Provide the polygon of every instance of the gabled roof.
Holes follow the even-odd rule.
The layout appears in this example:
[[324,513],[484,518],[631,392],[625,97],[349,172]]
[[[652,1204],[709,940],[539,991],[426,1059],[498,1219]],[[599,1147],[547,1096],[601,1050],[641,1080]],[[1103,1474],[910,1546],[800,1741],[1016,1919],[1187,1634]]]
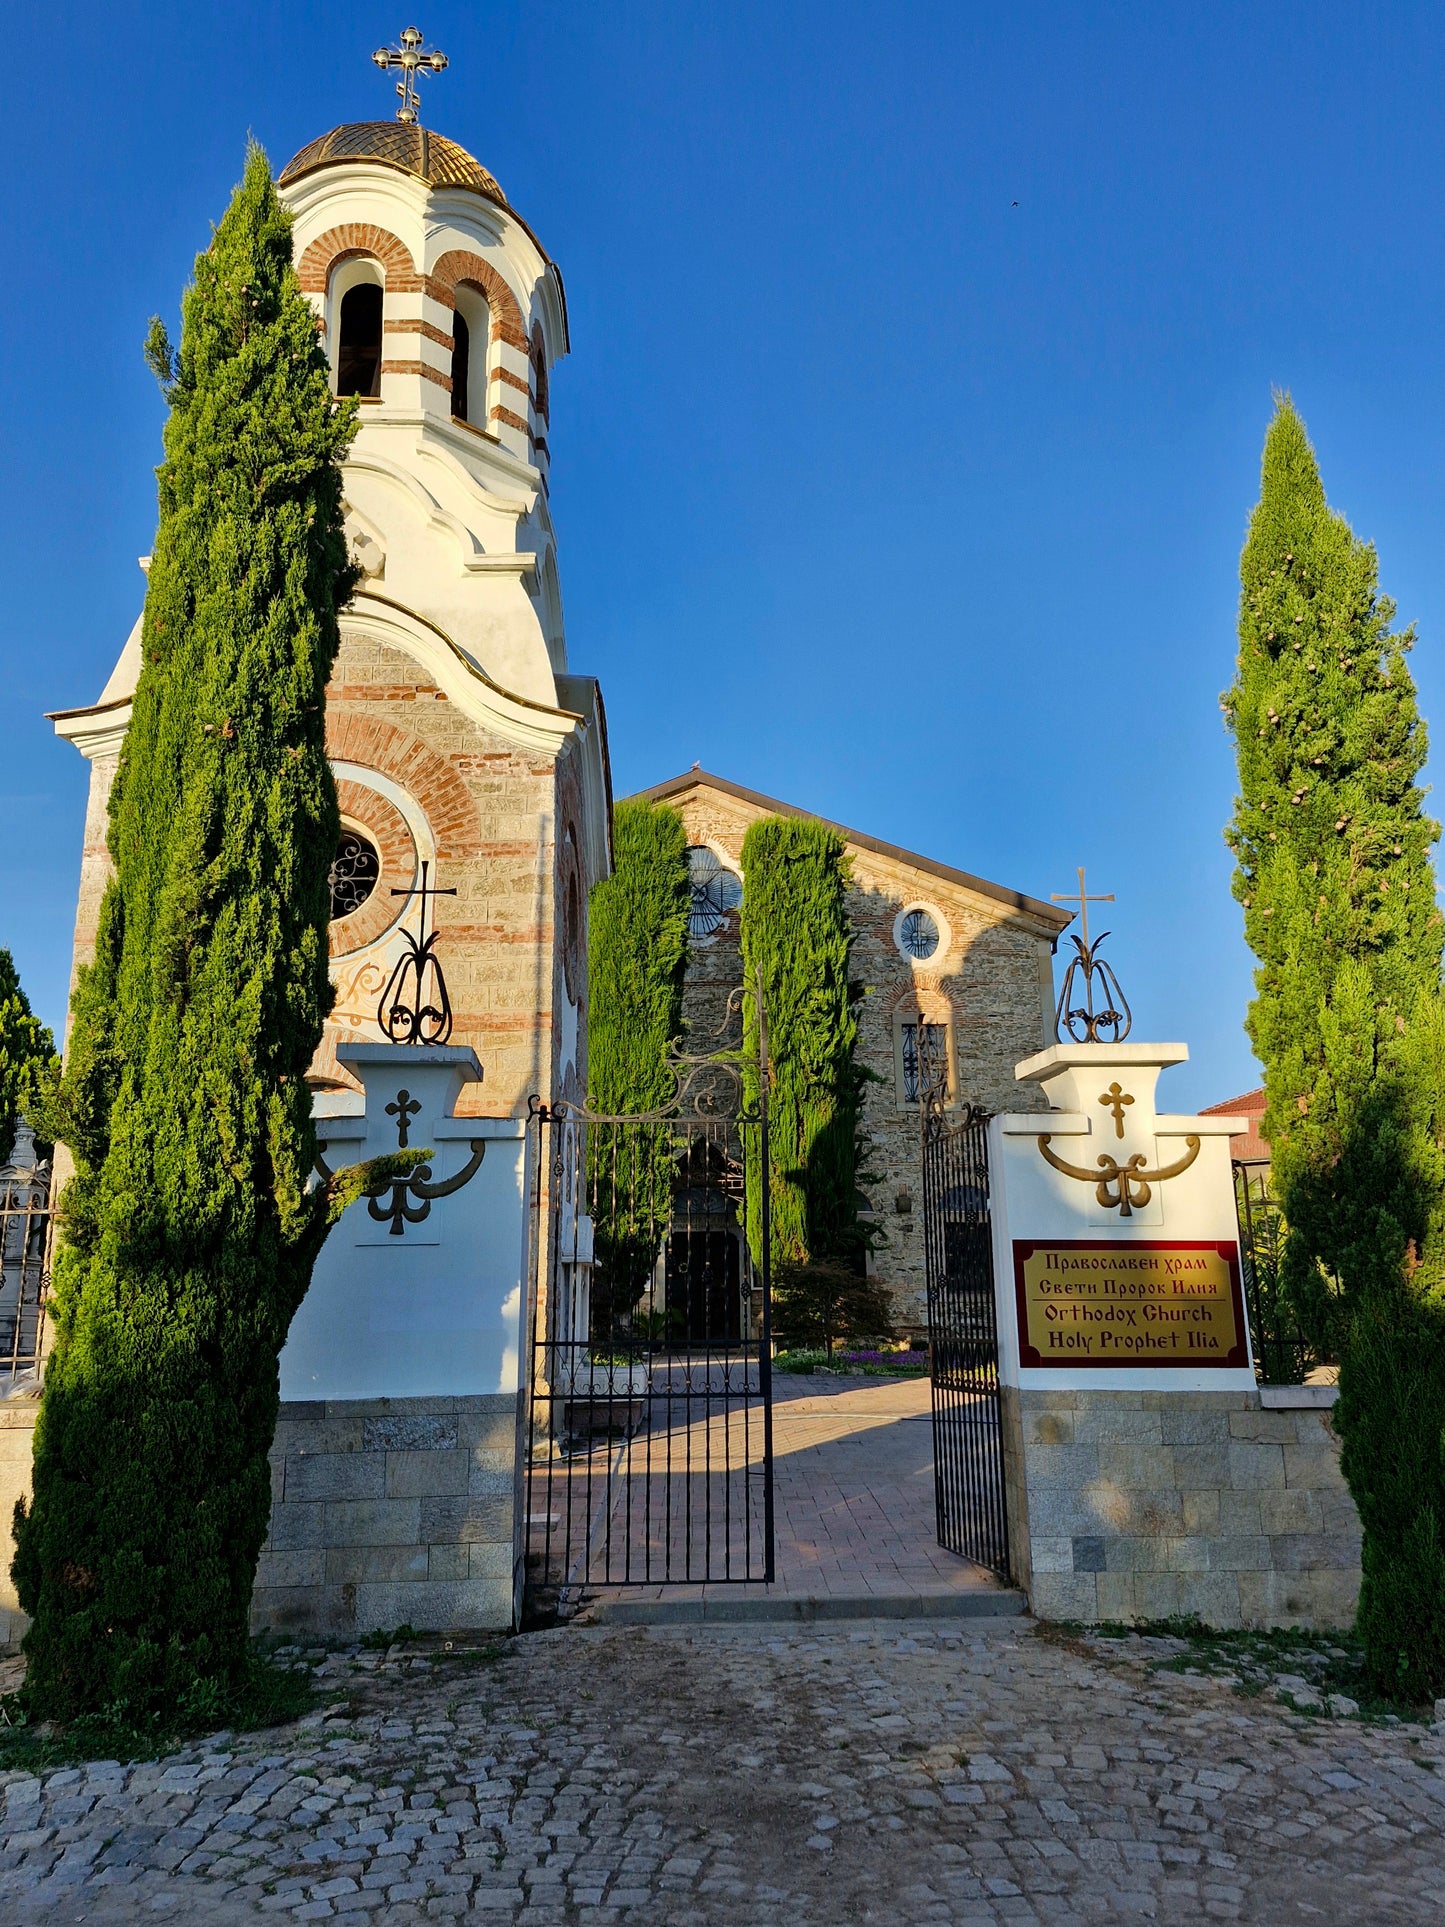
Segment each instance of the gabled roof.
[[1263,1086],[1254,1090],[1201,1109],[1200,1116],[1239,1116],[1251,1119],[1251,1130],[1232,1139],[1230,1149],[1231,1158],[1236,1162],[1265,1163],[1271,1160],[1271,1147],[1260,1133],[1259,1124],[1267,1108],[1267,1097]]
[[1072,914],[1053,904],[1020,893],[909,850],[885,842],[772,797],[756,792],[696,767],[684,774],[635,794],[651,801],[667,801],[700,786],[715,789],[772,815],[816,820],[837,831],[848,843],[879,856],[889,858],[1023,912],[1061,932],[1072,919]]

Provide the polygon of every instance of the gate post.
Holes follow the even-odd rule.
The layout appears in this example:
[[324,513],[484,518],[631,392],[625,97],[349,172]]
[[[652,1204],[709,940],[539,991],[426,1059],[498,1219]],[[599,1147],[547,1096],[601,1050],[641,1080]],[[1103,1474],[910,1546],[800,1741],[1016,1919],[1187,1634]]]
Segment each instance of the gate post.
[[1161,1070],[1188,1058],[1186,1045],[1131,1043],[1056,1044],[1017,1066],[1018,1079],[1041,1086],[1050,1110],[995,1118],[991,1126],[995,1276],[1004,1452],[1016,1577],[1041,1618],[1132,1622],[1192,1613],[1217,1626],[1262,1623],[1269,1589],[1271,1515],[1256,1481],[1267,1474],[1252,1447],[1263,1433],[1242,1293],[1229,1145],[1239,1119],[1159,1114],[1154,1091]]

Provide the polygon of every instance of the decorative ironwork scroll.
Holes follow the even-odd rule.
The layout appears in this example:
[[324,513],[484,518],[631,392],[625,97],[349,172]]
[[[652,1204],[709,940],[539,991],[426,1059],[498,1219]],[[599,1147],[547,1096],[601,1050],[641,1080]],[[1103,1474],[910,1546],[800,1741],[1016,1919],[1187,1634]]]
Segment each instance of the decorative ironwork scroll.
[[1174,1163],[1149,1171],[1145,1153],[1134,1153],[1121,1166],[1111,1154],[1101,1153],[1093,1170],[1073,1165],[1062,1159],[1050,1150],[1051,1134],[1039,1134],[1037,1141],[1041,1155],[1054,1168],[1077,1181],[1094,1183],[1096,1199],[1105,1209],[1118,1209],[1122,1217],[1128,1217],[1148,1204],[1152,1196],[1152,1185],[1179,1175],[1193,1164],[1199,1153],[1200,1138],[1192,1134],[1186,1136],[1186,1153]]
[[443,972],[435,950],[437,931],[427,932],[428,900],[434,896],[456,896],[455,888],[428,888],[428,862],[422,861],[419,889],[393,889],[392,896],[418,895],[420,902],[420,934],[405,930],[401,933],[405,948],[388,979],[377,1008],[377,1021],[390,1042],[417,1045],[445,1045],[453,1027],[453,1015]]
[[1132,1025],[1132,1013],[1110,962],[1099,957],[1099,948],[1110,933],[1106,931],[1090,942],[1087,915],[1088,903],[1114,902],[1113,893],[1091,896],[1086,891],[1085,871],[1082,865],[1078,870],[1078,893],[1052,893],[1052,902],[1079,902],[1081,933],[1070,937],[1076,954],[1069,960],[1055,1014],[1055,1036],[1062,1043],[1066,1037],[1076,1043],[1122,1043]]

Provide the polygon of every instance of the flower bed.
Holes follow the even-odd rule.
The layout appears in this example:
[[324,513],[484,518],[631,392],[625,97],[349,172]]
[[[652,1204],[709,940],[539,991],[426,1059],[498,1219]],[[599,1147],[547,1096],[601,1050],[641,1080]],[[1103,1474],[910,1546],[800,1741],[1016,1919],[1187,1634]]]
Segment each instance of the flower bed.
[[928,1368],[928,1353],[922,1349],[845,1351],[831,1356],[820,1348],[802,1348],[795,1350],[778,1352],[773,1361],[775,1371],[803,1375],[812,1375],[819,1372],[847,1375],[888,1376],[925,1376]]

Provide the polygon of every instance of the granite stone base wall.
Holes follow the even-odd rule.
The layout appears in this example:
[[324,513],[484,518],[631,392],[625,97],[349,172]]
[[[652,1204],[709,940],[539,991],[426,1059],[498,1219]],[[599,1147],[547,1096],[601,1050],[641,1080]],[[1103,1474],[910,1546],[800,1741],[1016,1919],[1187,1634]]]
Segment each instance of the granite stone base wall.
[[512,1624],[514,1581],[514,1495],[517,1436],[517,1397],[506,1395],[282,1403],[271,1459],[274,1497],[270,1533],[260,1561],[253,1601],[254,1629],[352,1635],[409,1624],[419,1630],[500,1630]]
[[[282,1403],[271,1459],[273,1500],[270,1533],[259,1562],[252,1616],[255,1631],[306,1632],[345,1637],[409,1623],[419,1631],[488,1631],[509,1628],[513,1619],[517,1399],[510,1395]],[[14,1499],[29,1492],[37,1397],[0,1400],[0,1648],[17,1646],[28,1622],[20,1611],[9,1573]]]
[[1190,1614],[1217,1628],[1296,1626],[1343,1629],[1353,1622],[1360,1582],[1360,1526],[1340,1470],[1339,1443],[1331,1424],[1334,1387],[1284,1387],[1221,1393],[1042,1391],[1004,1387],[1002,1393],[1003,1441],[1014,1571],[1041,1619],[1131,1623]]
[[17,1647],[29,1622],[19,1607],[10,1568],[14,1553],[12,1522],[16,1500],[31,1493],[34,1427],[39,1408],[38,1388],[27,1387],[0,1399],[0,1651]]

